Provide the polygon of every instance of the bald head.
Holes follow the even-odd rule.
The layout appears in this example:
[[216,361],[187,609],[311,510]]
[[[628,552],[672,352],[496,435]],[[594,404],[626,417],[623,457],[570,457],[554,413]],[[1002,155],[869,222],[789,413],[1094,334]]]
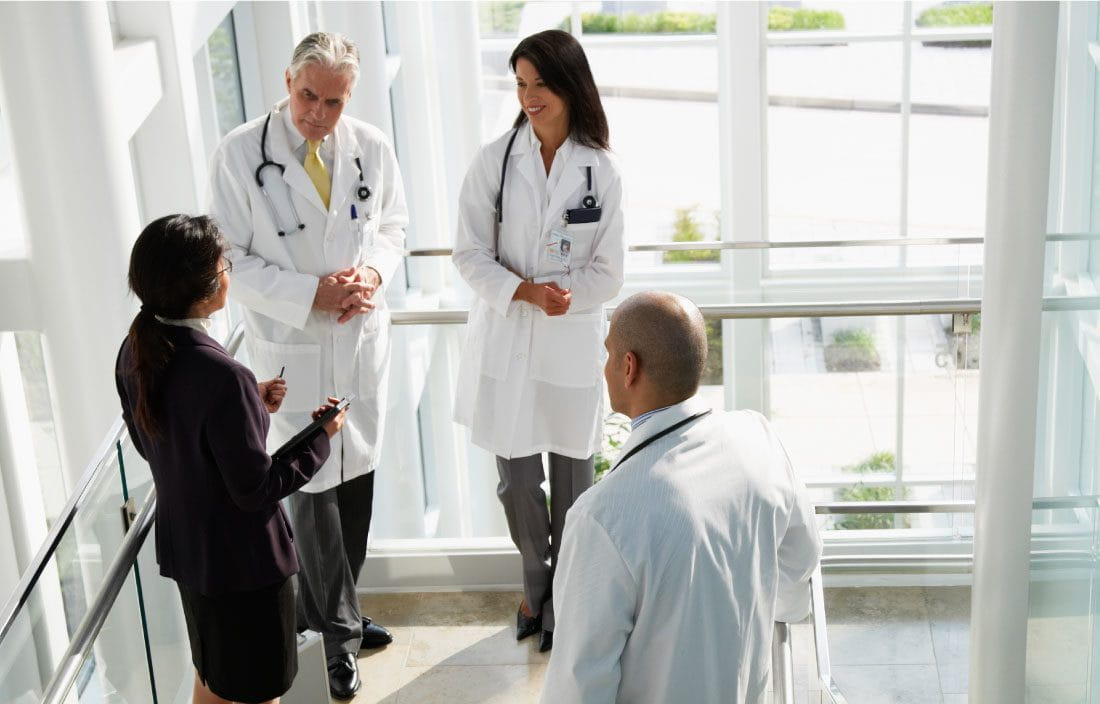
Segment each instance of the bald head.
[[690,300],[675,294],[657,291],[634,294],[617,307],[612,317],[607,346],[611,355],[621,356],[632,353],[636,361],[638,374],[643,384],[669,404],[686,400],[696,393],[703,372],[707,354],[707,340],[704,320],[700,311]]

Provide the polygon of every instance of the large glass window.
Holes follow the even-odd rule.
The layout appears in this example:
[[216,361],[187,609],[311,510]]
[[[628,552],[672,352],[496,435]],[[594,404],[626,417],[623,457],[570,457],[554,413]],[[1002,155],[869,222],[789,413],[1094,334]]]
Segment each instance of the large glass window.
[[223,137],[231,130],[245,121],[245,113],[233,15],[231,11],[208,38],[206,48],[213,91],[217,122],[219,133]]

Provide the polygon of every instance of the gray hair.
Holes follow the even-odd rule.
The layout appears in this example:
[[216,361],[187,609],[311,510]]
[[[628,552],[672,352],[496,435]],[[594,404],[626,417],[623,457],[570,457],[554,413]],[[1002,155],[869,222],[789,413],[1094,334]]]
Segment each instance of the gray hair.
[[292,79],[296,78],[303,67],[307,64],[316,64],[337,72],[350,73],[353,87],[359,78],[359,52],[356,45],[351,39],[340,33],[314,32],[302,39],[294,50],[289,70]]

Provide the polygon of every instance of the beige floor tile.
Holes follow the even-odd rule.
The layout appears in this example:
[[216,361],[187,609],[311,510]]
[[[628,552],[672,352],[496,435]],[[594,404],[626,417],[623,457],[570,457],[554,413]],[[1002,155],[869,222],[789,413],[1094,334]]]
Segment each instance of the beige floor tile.
[[549,653],[539,653],[537,649],[538,639],[534,636],[517,643],[512,627],[431,627],[415,629],[407,662],[408,666],[417,667],[443,665],[447,666],[470,665],[515,665],[548,662]]
[[519,592],[502,591],[496,592],[397,593],[393,594],[371,594],[360,596],[362,611],[386,627],[395,626],[489,626],[514,624],[516,610],[522,597]]
[[523,665],[467,666],[439,666],[428,668],[408,668],[416,673],[416,677],[398,692],[396,699],[387,700],[386,704],[394,702],[398,704],[536,704],[540,698],[546,664],[528,664]]
[[867,666],[839,666],[835,668],[835,678],[842,692],[849,701],[864,704],[939,704],[942,700],[935,667],[931,665],[871,665]]

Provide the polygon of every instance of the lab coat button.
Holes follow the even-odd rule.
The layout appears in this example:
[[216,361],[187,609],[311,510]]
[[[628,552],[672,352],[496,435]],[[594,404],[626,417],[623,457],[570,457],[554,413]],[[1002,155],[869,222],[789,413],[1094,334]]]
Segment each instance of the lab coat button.
[[516,355],[516,359],[522,361],[527,356],[523,353],[519,353]]
[[334,240],[334,234],[330,233],[326,238],[330,242]]
[[522,306],[520,308],[520,316],[523,317],[527,317],[528,315],[528,311],[526,307]]

